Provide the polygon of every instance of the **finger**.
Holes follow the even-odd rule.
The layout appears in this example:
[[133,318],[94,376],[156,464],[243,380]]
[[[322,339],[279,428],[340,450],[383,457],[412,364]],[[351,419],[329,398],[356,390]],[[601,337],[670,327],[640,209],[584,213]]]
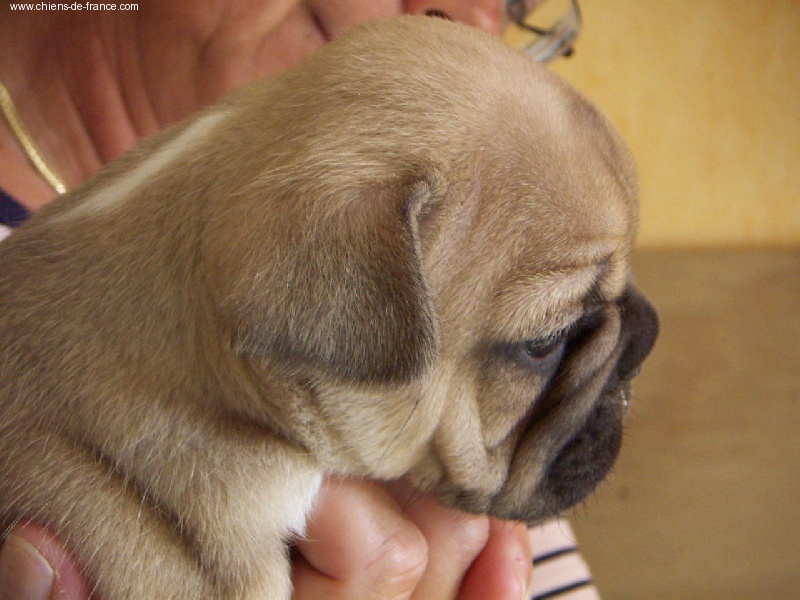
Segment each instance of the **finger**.
[[52,586],[54,578],[54,573],[50,565],[31,544],[16,533],[8,536],[0,552],[0,600],[47,600],[50,596]]
[[532,548],[527,528],[521,524],[491,519],[489,539],[484,550],[476,559],[464,578],[459,596],[459,600],[480,600],[488,598],[495,600],[520,600],[529,588],[533,571],[532,566]]
[[403,516],[396,502],[380,484],[363,481],[332,479],[324,483],[316,506],[309,520],[305,538],[297,542],[296,548],[301,556],[293,562],[293,578],[296,600],[325,598],[331,600],[346,599],[351,600],[382,598],[408,598],[422,576],[427,560],[427,545],[423,536],[413,523]]
[[416,589],[412,598],[423,600],[434,600],[455,598],[463,578],[469,567],[485,546],[489,537],[489,520],[484,516],[471,515],[457,510],[445,508],[430,494],[422,495],[406,482],[399,481],[390,483],[387,487],[400,505],[406,517],[412,520],[425,537],[428,545],[428,561],[426,570]]
[[52,598],[67,600],[88,600],[90,596],[90,588],[85,582],[77,562],[56,540],[45,528],[35,524],[24,523],[16,525],[10,532],[0,553],[0,600],[46,600]]

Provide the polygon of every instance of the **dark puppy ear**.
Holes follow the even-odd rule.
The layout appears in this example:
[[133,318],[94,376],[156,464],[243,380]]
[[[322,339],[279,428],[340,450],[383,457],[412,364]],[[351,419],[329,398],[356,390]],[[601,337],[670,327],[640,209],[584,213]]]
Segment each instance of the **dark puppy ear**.
[[[239,231],[248,234],[235,236],[223,262],[234,281],[233,291],[220,299],[226,319],[233,327],[234,347],[238,352],[259,355],[288,366],[301,365],[322,369],[341,379],[374,382],[409,379],[420,373],[431,361],[437,345],[437,325],[422,270],[418,226],[419,216],[431,199],[430,185],[422,182],[367,187],[324,200],[271,202],[259,208],[267,213],[240,224]],[[231,288],[215,274],[218,286]],[[252,246],[244,251],[236,248],[242,244]]]

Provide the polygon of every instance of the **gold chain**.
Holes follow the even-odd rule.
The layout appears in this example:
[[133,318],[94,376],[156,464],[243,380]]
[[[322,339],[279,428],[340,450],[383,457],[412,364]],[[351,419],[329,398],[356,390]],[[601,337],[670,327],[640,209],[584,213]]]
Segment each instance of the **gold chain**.
[[14,136],[33,166],[55,191],[60,194],[65,193],[67,189],[63,180],[48,166],[28,133],[23,126],[19,118],[13,101],[6,87],[0,81],[0,109]]

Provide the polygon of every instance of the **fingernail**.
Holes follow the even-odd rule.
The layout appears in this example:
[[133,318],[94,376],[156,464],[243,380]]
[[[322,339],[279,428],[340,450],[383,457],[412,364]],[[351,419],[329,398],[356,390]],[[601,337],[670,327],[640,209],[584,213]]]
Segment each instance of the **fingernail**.
[[27,541],[17,536],[11,535],[5,541],[0,551],[0,600],[47,600],[50,596],[54,578],[53,569],[40,553]]

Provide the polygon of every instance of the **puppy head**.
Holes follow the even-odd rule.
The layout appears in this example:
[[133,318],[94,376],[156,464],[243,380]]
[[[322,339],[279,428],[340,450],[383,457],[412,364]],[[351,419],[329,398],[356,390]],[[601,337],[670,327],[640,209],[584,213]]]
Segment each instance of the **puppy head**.
[[633,245],[637,221],[635,173],[627,150],[605,119],[577,93],[528,58],[471,29],[439,20],[404,18],[357,28],[287,76],[244,92],[231,101],[236,118],[219,142],[243,148],[234,166],[239,187],[211,206],[203,250],[215,303],[238,353],[301,384],[308,401],[281,408],[294,437],[331,469],[375,477],[408,476],[419,488],[436,491],[447,505],[533,523],[568,507],[587,495],[611,467],[619,447],[629,381],[652,345],[657,327],[653,310],[631,284],[627,261]]

